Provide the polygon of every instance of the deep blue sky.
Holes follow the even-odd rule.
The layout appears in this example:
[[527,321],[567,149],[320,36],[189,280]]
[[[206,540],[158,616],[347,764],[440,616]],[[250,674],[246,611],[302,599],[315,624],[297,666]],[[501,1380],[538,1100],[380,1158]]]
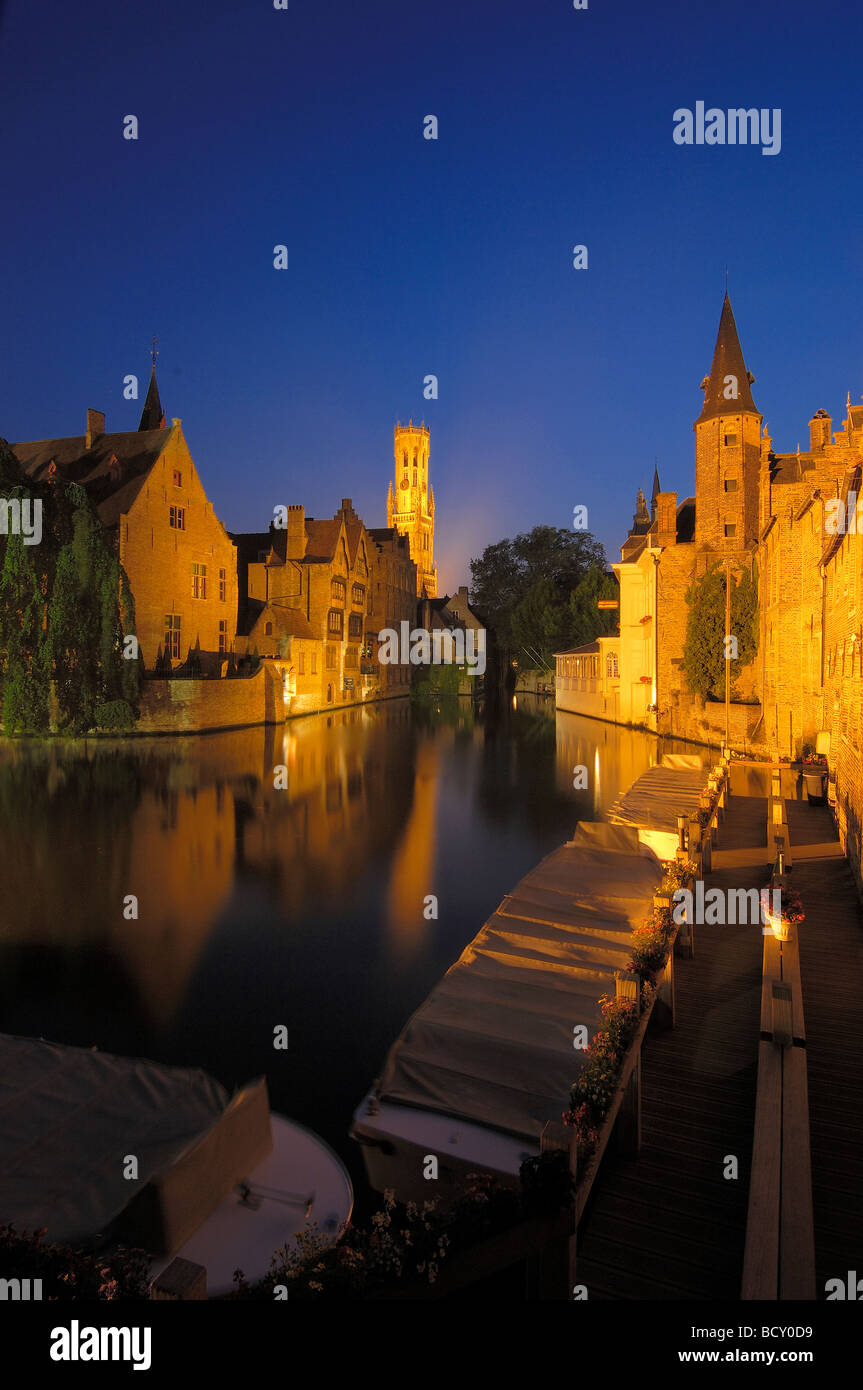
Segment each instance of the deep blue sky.
[[[0,430],[10,441],[83,433],[87,405],[106,410],[109,430],[136,428],[142,403],[122,400],[122,377],[136,371],[145,392],[152,334],[160,337],[159,382],[167,416],[178,416],[217,513],[232,530],[265,527],[276,503],[304,502],[308,513],[328,517],[349,494],[368,525],[383,525],[395,419],[430,422],[441,589],[454,589],[485,544],[540,522],[569,527],[574,503],[587,503],[591,527],[616,560],[640,483],[649,489],[656,455],[664,488],[692,491],[694,422],[714,343],[728,263],[732,301],[756,399],[779,450],[806,444],[808,417],[823,405],[836,419],[863,391],[863,101],[860,83],[863,13],[858,0],[783,3],[589,0],[588,11],[574,11],[569,0],[292,0],[286,13],[264,0],[173,0],[169,3],[6,0],[2,25],[2,105],[4,353]],[[716,107],[782,108],[782,153],[772,158],[751,147],[677,147],[671,113],[700,99]],[[132,112],[141,122],[138,142],[122,139],[122,118]],[[423,401],[422,377],[439,375],[440,400]],[[588,244],[589,270],[572,270],[573,244]],[[289,271],[272,269],[274,244],[288,244]],[[439,116],[439,141],[421,138],[426,113]]]

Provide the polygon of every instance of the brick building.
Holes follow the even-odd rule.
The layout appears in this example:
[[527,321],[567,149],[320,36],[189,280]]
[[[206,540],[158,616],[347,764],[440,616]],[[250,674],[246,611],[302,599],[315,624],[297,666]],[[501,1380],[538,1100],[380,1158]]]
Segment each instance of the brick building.
[[141,658],[150,671],[161,660],[173,669],[191,661],[204,673],[216,674],[230,654],[236,630],[238,600],[236,550],[209,502],[177,418],[167,427],[160,400],[154,366],[138,431],[107,433],[105,414],[88,409],[86,432],[81,436],[18,443],[12,448],[28,475],[39,482],[74,482],[84,487],[113,539],[130,584],[135,603],[135,622]]
[[724,740],[725,704],[699,701],[687,687],[681,666],[687,619],[686,594],[693,580],[713,565],[728,565],[733,577],[754,568],[758,575],[759,635],[757,658],[735,676],[738,697],[731,705],[730,743],[771,758],[797,758],[819,745],[828,750],[831,790],[843,842],[859,880],[863,883],[863,707],[863,511],[857,507],[863,478],[863,406],[846,401],[846,418],[838,431],[823,407],[809,421],[809,449],[777,454],[756,407],[729,299],[725,294],[710,374],[703,379],[704,403],[695,425],[695,497],[678,504],[675,492],[662,492],[656,475],[650,509],[640,491],[633,524],[614,569],[620,583],[620,720],[703,742]]
[[241,595],[238,652],[262,656],[279,664],[285,682],[286,712],[299,713],[406,692],[409,676],[402,668],[382,669],[377,662],[377,634],[382,626],[397,626],[403,615],[414,620],[416,573],[406,544],[396,531],[370,532],[356,514],[349,497],[330,521],[306,517],[303,505],[288,506],[286,527],[271,526],[268,532],[236,535]]

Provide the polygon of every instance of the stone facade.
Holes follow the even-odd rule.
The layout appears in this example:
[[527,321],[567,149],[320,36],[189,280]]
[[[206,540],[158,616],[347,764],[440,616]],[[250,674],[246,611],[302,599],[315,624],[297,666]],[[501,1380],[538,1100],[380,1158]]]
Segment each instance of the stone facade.
[[135,628],[144,669],[151,670],[160,662],[171,670],[193,661],[202,673],[216,674],[231,652],[236,630],[238,601],[236,552],[207,497],[177,418],[166,428],[153,372],[139,431],[105,433],[105,413],[88,409],[86,435],[15,444],[14,451],[28,475],[42,482],[75,483],[84,487],[112,538],[129,580],[135,604]]
[[437,593],[437,577],[434,559],[435,503],[429,475],[430,431],[424,424],[416,428],[410,421],[408,427],[397,423],[394,432],[395,486],[390,482],[387,500],[387,527],[394,527],[409,538],[410,554],[417,571],[417,597],[435,598]]
[[242,606],[237,645],[240,653],[276,661],[285,682],[286,713],[302,713],[407,693],[410,668],[381,666],[377,658],[379,629],[416,616],[416,575],[407,544],[395,531],[370,532],[356,514],[348,497],[330,521],[306,517],[303,505],[288,506],[286,528],[271,527],[269,532],[237,535]]
[[203,669],[215,671],[232,650],[236,629],[238,599],[236,550],[208,499],[185,440],[179,420],[174,420],[159,458],[130,507],[118,519],[120,560],[126,570],[135,601],[135,626],[145,667],[150,670],[160,657],[174,669],[188,661],[191,651],[196,653]]
[[729,301],[726,295],[710,374],[703,379],[704,405],[695,425],[695,496],[678,505],[675,493],[662,493],[656,477],[650,511],[640,491],[632,526],[614,568],[620,584],[620,721],[703,742],[725,741],[725,704],[700,702],[687,687],[682,670],[689,586],[711,566],[728,564],[732,577],[754,568],[758,576],[758,652],[754,662],[733,675],[740,699],[730,705],[729,739],[732,746],[771,758],[797,759],[820,748],[828,753],[831,791],[842,840],[859,881],[863,880],[863,510],[857,506],[863,480],[863,407],[846,402],[846,418],[837,432],[823,407],[810,419],[808,450],[777,454],[756,408]]

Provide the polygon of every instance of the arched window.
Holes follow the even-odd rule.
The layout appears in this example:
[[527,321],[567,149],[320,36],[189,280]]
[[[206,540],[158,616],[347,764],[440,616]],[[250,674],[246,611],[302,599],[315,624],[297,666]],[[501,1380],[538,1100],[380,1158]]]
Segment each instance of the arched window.
[[272,636],[273,630],[273,626],[272,622],[267,622],[265,626],[265,636]]

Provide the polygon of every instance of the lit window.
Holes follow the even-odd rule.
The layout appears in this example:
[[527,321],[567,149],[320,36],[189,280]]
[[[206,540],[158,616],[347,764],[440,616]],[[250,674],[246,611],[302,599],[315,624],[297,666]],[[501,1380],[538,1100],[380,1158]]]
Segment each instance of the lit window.
[[352,602],[355,604],[360,605],[364,603],[365,599],[365,589],[363,585],[355,583],[352,588]]
[[180,530],[185,530],[185,509],[174,505],[170,506],[170,513],[169,517],[170,523],[170,527]]
[[337,635],[341,635],[343,628],[343,614],[338,610],[330,609],[328,615],[328,631],[333,634]]
[[165,616],[165,641],[164,646],[166,654],[175,659],[180,660],[181,624],[181,615],[171,614]]
[[344,602],[346,595],[346,585],[345,581],[339,578],[333,578],[331,586],[332,599],[338,602]]

